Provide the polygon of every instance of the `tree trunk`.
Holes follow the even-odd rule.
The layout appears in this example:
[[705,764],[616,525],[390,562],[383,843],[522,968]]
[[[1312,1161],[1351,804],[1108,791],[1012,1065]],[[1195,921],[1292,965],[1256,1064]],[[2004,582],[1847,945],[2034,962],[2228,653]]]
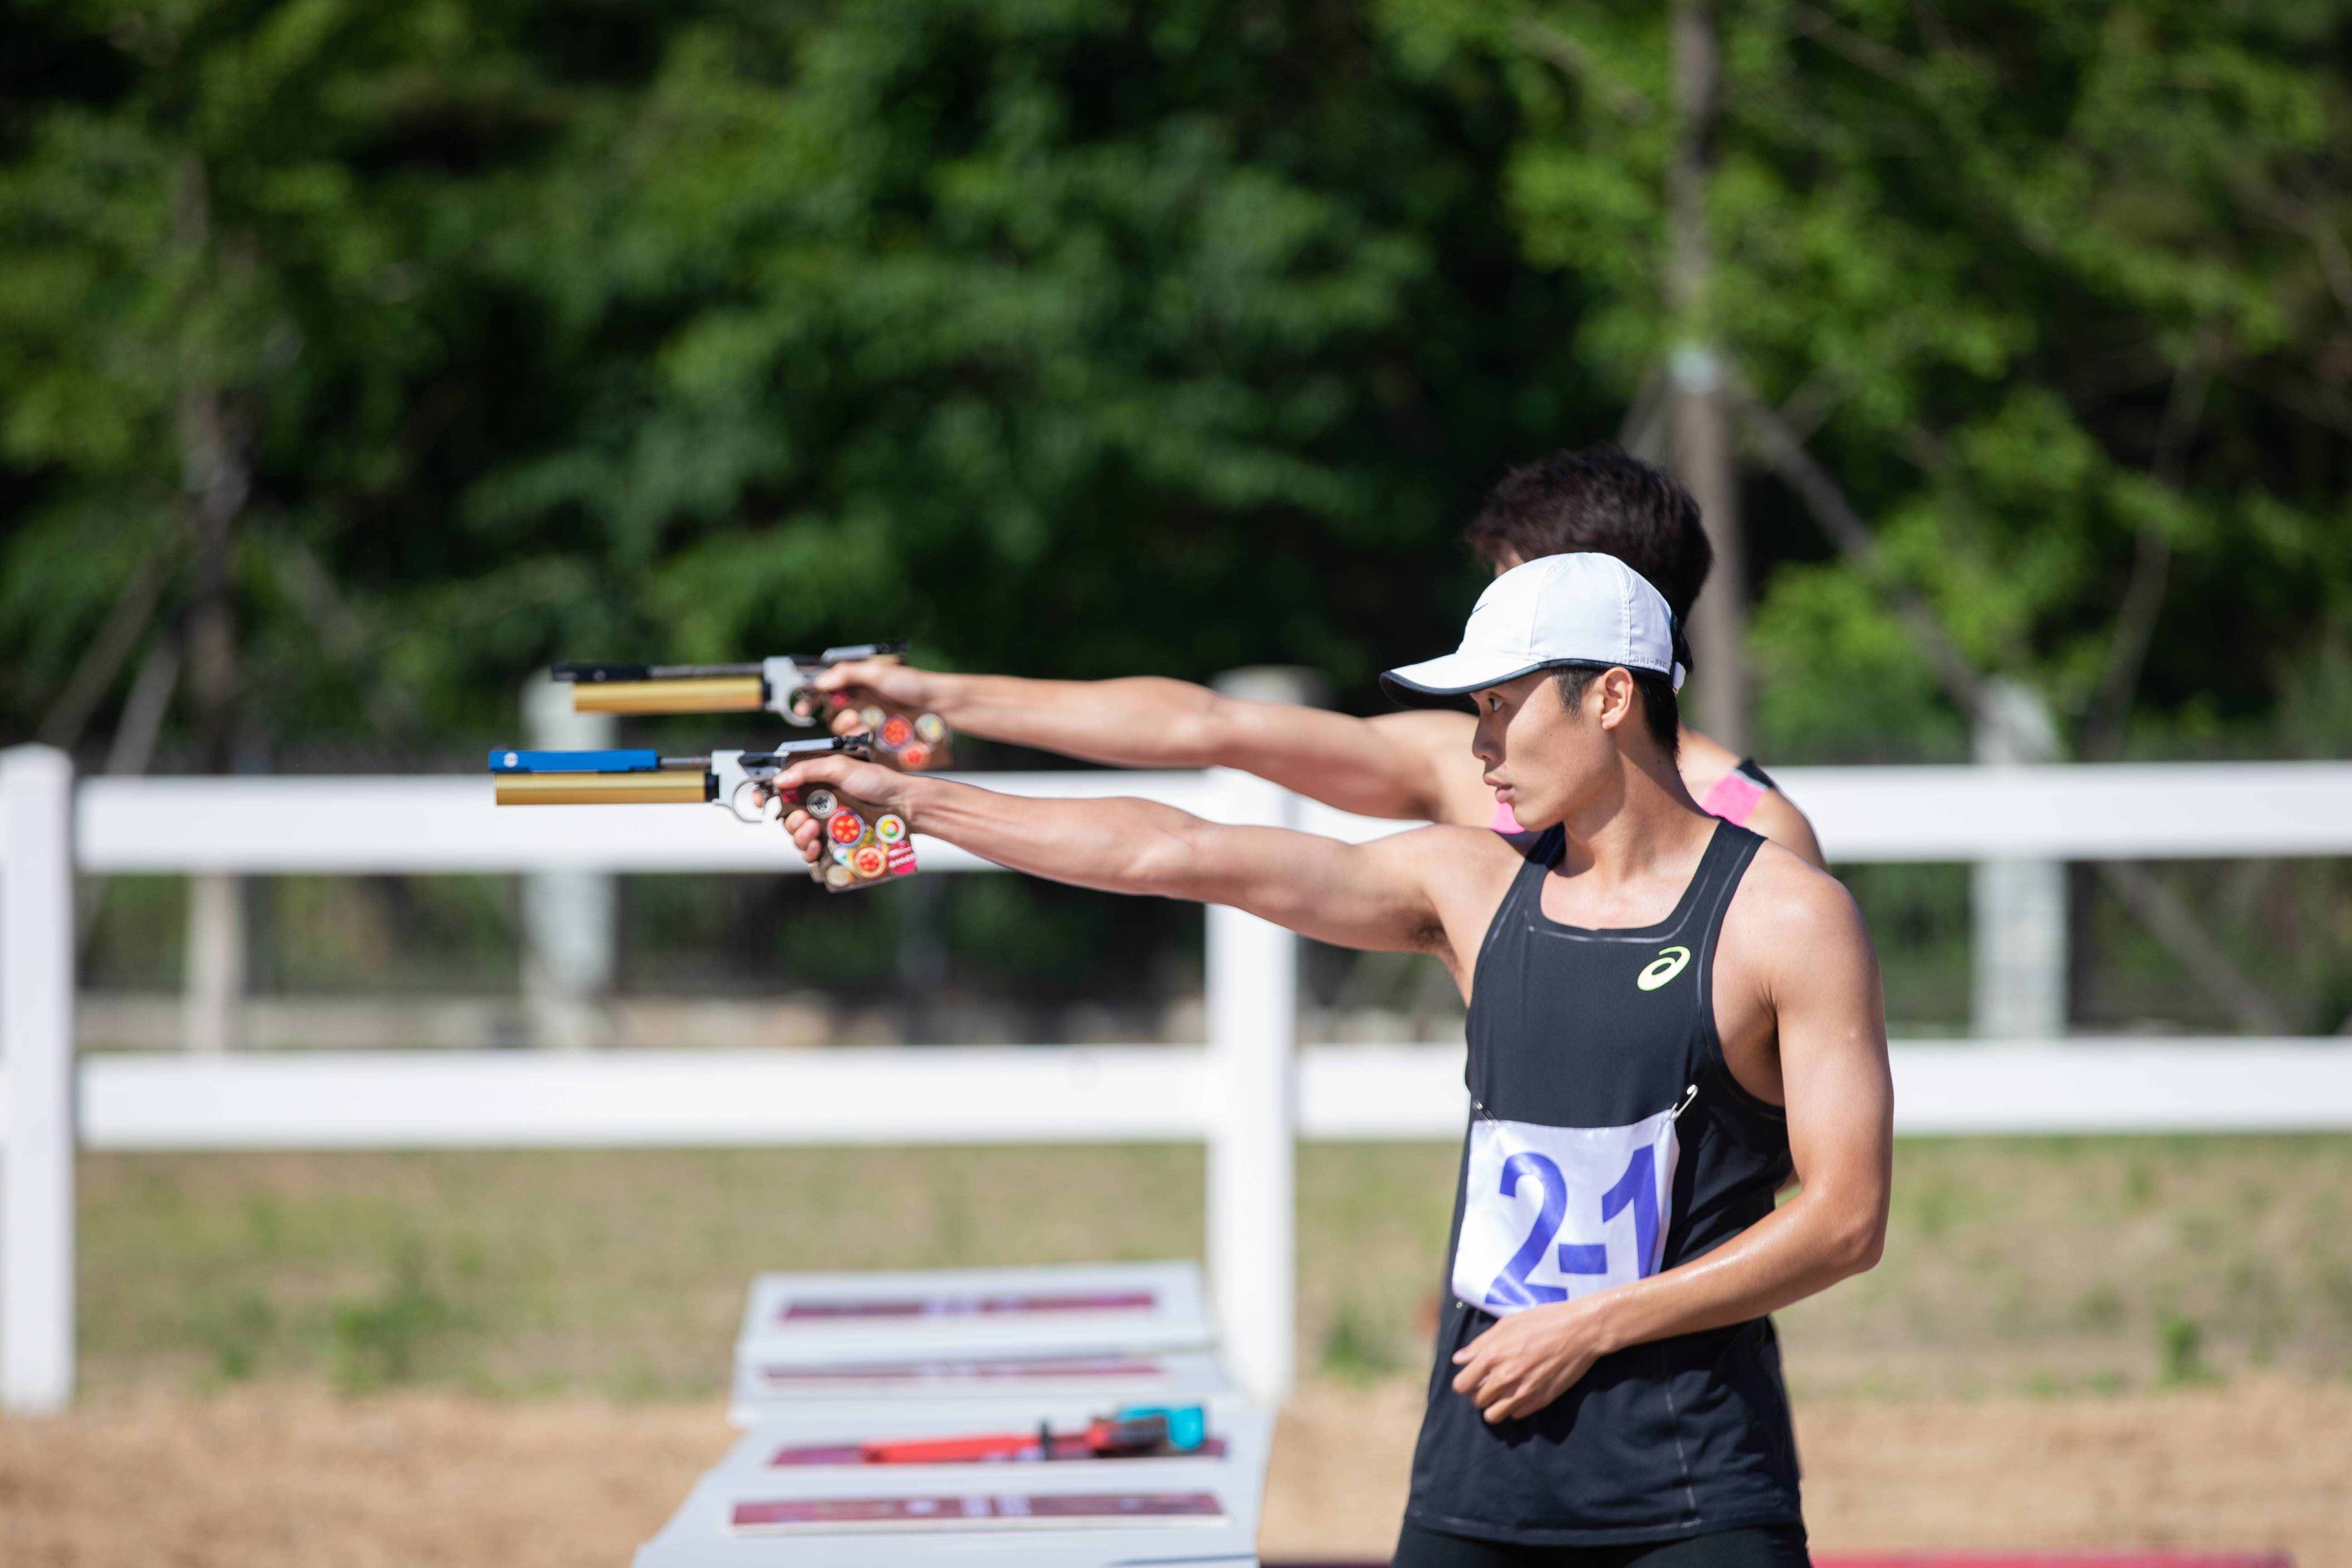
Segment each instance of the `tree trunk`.
[[[250,471],[233,411],[205,362],[207,344],[183,342],[185,379],[176,411],[185,510],[190,531],[192,582],[185,637],[185,672],[197,771],[217,773],[230,769],[237,673],[231,573],[236,527],[250,492]],[[247,968],[243,880],[226,874],[191,878],[184,995],[186,1044],[199,1050],[224,1050],[235,1044]],[[202,163],[192,157],[182,165],[174,203],[174,240],[183,249],[201,256],[212,244],[208,184]]]
[[1676,136],[1666,182],[1670,243],[1665,291],[1673,341],[1670,368],[1674,466],[1676,476],[1696,500],[1715,557],[1711,591],[1699,595],[1686,628],[1696,664],[1685,693],[1696,724],[1728,748],[1744,753],[1748,746],[1748,678],[1744,653],[1746,571],[1726,377],[1717,344],[1712,305],[1712,254],[1705,209],[1722,106],[1717,0],[1675,0],[1671,22]]
[[201,384],[182,395],[180,423],[193,549],[191,595],[186,637],[186,676],[199,772],[226,773],[231,766],[232,724],[237,684],[236,642],[230,579],[235,528],[249,487],[244,458],[232,430],[221,392]]
[[[236,526],[249,496],[251,479],[247,458],[228,398],[214,380],[205,343],[183,342],[185,381],[176,407],[184,502],[190,531],[192,577],[185,650],[187,688],[195,733],[195,766],[203,772],[226,773],[230,765],[231,723],[237,682],[236,654],[230,578]],[[183,164],[174,195],[173,239],[183,250],[202,258],[213,246],[208,182],[202,163],[192,157]]]

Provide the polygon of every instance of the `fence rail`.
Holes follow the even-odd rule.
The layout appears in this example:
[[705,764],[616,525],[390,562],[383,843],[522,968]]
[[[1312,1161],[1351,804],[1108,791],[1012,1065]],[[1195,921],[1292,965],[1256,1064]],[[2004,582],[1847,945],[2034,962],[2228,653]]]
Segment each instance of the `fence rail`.
[[[577,869],[765,873],[795,865],[782,836],[746,828],[725,813],[680,811],[671,806],[601,806],[589,825],[559,810],[494,812],[480,779],[430,776],[334,778],[281,777],[89,779],[78,788],[73,812],[76,867],[94,873],[456,873]],[[1792,798],[1801,801],[1833,861],[1955,861],[2012,858],[2174,859],[2352,855],[2352,762],[2255,763],[1788,768],[1776,775]],[[1051,799],[1135,795],[1213,816],[1234,788],[1212,773],[1087,771],[976,775],[988,787]],[[1350,815],[1300,800],[1295,821],[1308,831],[1359,843],[1416,825]],[[985,869],[976,856],[918,835],[927,869]],[[9,824],[0,821],[0,866],[7,860]]]
[[[770,1143],[1205,1142],[1209,1260],[1228,1356],[1244,1387],[1271,1399],[1288,1384],[1293,1350],[1292,1149],[1296,1139],[1454,1139],[1464,1111],[1459,1045],[1296,1047],[1296,939],[1246,914],[1208,911],[1205,1047],[858,1048],[819,1051],[317,1052],[281,1054],[73,1053],[72,873],[499,873],[559,869],[768,873],[799,868],[781,834],[672,806],[495,813],[484,780],[457,778],[73,780],[62,754],[27,746],[0,755],[0,1406],[53,1409],[72,1391],[73,1150],[604,1146]],[[2297,856],[2352,854],[2352,763],[1787,770],[1781,782],[1806,807],[1837,861]],[[1896,1047],[1897,1129],[1908,1132],[2352,1130],[2352,1042],[2077,1040]],[[1237,773],[1070,773],[989,775],[989,786],[1045,797],[1140,794],[1219,820],[1287,823],[1355,842],[1412,826],[1337,814]],[[919,836],[927,872],[993,869],[976,857]]]
[[[94,1052],[78,1067],[78,1144],[94,1152],[1171,1142],[1205,1141],[1214,1131],[1210,1057],[1198,1046],[922,1047],[607,1051],[556,1054],[505,1050],[245,1052],[207,1058],[174,1051]],[[2050,1042],[1895,1044],[1898,1134],[2352,1131],[2352,1042],[2253,1038],[2147,1040],[2079,1037]],[[1298,1048],[1297,1137],[1310,1142],[1454,1142],[1466,1116],[1461,1045],[1306,1046]]]

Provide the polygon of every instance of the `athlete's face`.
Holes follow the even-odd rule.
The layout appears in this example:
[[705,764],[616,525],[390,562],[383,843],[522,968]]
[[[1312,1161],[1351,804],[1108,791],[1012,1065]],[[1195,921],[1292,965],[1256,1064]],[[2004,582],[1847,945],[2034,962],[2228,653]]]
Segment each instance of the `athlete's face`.
[[1589,683],[1578,702],[1563,702],[1557,680],[1547,671],[1531,674],[1473,694],[1478,711],[1473,751],[1485,765],[1484,780],[1525,828],[1551,826],[1595,798],[1613,778],[1618,756],[1612,731],[1622,721],[1632,696],[1631,677],[1612,670]]

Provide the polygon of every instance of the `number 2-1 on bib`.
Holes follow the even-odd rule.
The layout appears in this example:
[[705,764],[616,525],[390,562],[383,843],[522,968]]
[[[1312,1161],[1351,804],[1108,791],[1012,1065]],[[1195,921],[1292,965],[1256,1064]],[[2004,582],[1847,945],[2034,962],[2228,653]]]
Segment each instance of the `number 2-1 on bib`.
[[1671,1194],[1678,1152],[1675,1110],[1670,1110],[1625,1127],[1561,1128],[1481,1116],[1471,1128],[1465,1209],[1452,1275],[1452,1290],[1462,1302],[1499,1316],[1645,1278],[1658,1271],[1670,1215]]

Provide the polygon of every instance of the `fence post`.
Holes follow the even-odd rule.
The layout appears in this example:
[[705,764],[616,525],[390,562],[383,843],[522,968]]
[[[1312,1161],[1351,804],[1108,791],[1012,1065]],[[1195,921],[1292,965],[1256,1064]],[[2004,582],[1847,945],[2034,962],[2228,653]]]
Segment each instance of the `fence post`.
[[0,1063],[6,1070],[5,1146],[0,1146],[0,1409],[35,1413],[59,1410],[71,1397],[74,1368],[74,1202],[72,767],[67,753],[49,747],[20,746],[0,752],[0,836],[6,859],[0,866]]
[[[2068,930],[2066,866],[2063,860],[1979,859],[1971,867],[1972,960],[1972,1032],[1985,1037],[2052,1039],[2065,1036],[2068,1026]],[[1989,712],[1979,721],[1974,744],[1979,764],[1994,767],[2056,762],[2060,753],[2060,740],[2048,705],[2035,691],[2015,681],[1996,679],[1988,683]]]
[[[616,965],[616,879],[612,872],[566,869],[536,871],[523,877],[522,901],[525,944],[522,990],[531,1042],[543,1047],[579,1048],[612,1044],[611,1002]],[[523,687],[522,702],[525,732],[532,747],[550,750],[599,750],[614,745],[617,722],[612,714],[573,712],[572,685],[552,681],[542,671]]]
[[[1205,973],[1211,1121],[1207,1142],[1206,1222],[1209,1270],[1223,1343],[1237,1381],[1249,1396],[1277,1404],[1290,1389],[1296,1356],[1295,1153],[1297,938],[1286,930],[1235,910],[1212,906],[1207,912]],[[1296,816],[1296,798],[1276,785],[1222,768],[1210,774],[1215,818],[1288,826]]]
[[185,1048],[215,1055],[238,1045],[243,1031],[248,981],[247,880],[233,873],[198,872],[188,879],[187,927],[183,1001],[183,1038]]

